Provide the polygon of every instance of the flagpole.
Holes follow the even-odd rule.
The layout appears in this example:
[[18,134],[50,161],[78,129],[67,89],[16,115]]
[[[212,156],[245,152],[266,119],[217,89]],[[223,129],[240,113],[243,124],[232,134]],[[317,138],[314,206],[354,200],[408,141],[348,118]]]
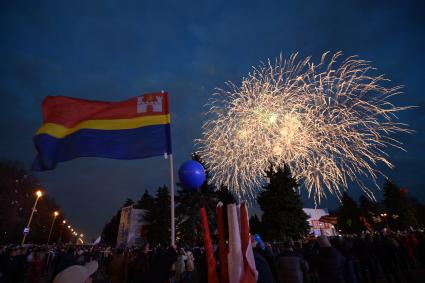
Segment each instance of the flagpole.
[[[169,158],[169,165],[170,181],[170,185],[171,205],[171,244],[174,248],[175,246],[175,214],[174,193],[174,173],[173,160],[173,156],[171,152],[171,132],[169,133],[170,137],[170,143],[169,145],[170,149],[170,153],[165,152],[164,155],[165,159]],[[169,111],[169,109],[168,98],[167,100],[167,107]],[[165,92],[163,89],[161,92],[163,95]]]
[[171,204],[171,244],[174,248],[175,246],[175,214],[174,195],[174,176],[173,159],[173,155],[171,154],[168,155],[169,157],[170,184]]

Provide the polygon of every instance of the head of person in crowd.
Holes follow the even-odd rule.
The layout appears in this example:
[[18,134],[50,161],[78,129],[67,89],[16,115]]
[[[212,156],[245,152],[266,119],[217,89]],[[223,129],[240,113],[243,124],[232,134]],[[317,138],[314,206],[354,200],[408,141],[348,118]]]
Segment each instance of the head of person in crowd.
[[115,248],[114,254],[117,255],[122,255],[124,252],[125,251],[121,248],[117,248],[116,250]]
[[92,275],[98,270],[98,265],[97,261],[91,261],[83,265],[73,265],[65,269],[56,275],[53,281],[53,283],[92,283]]
[[19,255],[18,250],[17,248],[12,248],[10,251],[9,256],[11,257],[15,257]]
[[289,241],[285,241],[283,245],[283,250],[286,251],[293,251],[294,249],[294,242],[291,240],[287,240]]
[[67,253],[67,254],[72,255],[74,255],[75,251],[75,250],[72,246],[68,248]]
[[142,249],[143,253],[148,253],[150,250],[150,246],[148,242],[147,242],[143,245]]

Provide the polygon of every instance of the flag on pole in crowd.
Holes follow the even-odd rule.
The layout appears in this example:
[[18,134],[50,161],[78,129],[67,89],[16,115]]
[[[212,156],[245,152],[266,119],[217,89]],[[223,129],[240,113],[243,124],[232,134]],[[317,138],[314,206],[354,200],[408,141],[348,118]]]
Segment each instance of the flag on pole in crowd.
[[219,202],[217,205],[216,210],[216,214],[218,233],[219,250],[220,256],[220,282],[223,283],[229,283],[228,262],[227,260],[228,250],[226,246],[225,227],[223,207],[223,203]]
[[240,233],[243,259],[244,271],[240,283],[256,283],[258,275],[257,272],[254,257],[254,255],[251,243],[251,237],[250,233],[248,213],[246,203],[242,202],[240,205],[240,219],[241,235]]
[[147,94],[120,102],[111,102],[87,100],[60,96],[47,96],[42,104],[43,124],[34,135],[34,143],[38,153],[31,169],[39,171],[54,169],[57,163],[80,157],[100,157],[118,159],[137,159],[167,154],[171,154],[170,119],[168,103],[168,94],[162,92]]
[[208,271],[208,283],[219,283],[219,282],[216,270],[216,257],[215,259],[210,233],[208,221],[206,213],[205,207],[200,208],[201,221],[203,229],[204,243],[206,257],[207,261]]
[[93,241],[93,245],[98,245],[101,241],[101,236],[98,236],[94,242]]
[[[248,212],[246,205],[243,201],[242,205],[232,204],[227,204],[228,226],[229,235],[228,242],[229,242],[228,249],[226,248],[225,239],[223,212],[223,204],[219,202],[216,209],[220,258],[220,282],[218,279],[216,268],[216,260],[214,256],[207,218],[205,208],[201,208],[200,213],[204,236],[204,243],[208,268],[208,282],[232,283],[256,283],[258,276],[251,241]],[[227,271],[227,274],[222,273]]]
[[229,276],[229,283],[241,283],[243,272],[243,259],[241,242],[240,233],[239,223],[238,210],[239,206],[235,204],[228,204],[227,207],[228,218],[229,238],[228,268]]

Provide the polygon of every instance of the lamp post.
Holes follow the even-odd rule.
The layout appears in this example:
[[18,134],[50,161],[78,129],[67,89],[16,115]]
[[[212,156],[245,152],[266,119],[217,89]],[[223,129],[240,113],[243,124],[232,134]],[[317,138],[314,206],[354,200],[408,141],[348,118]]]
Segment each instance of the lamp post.
[[72,229],[71,225],[68,225],[67,227],[69,231],[66,232],[69,233],[69,241],[68,241],[70,244],[72,237],[72,233],[71,229]]
[[78,242],[78,234],[75,230],[73,233],[73,234],[75,237],[75,244],[79,243]]
[[62,243],[62,236],[63,232],[66,222],[66,220],[64,220],[62,221],[62,225],[61,232],[60,233],[58,242],[61,243]]
[[56,219],[59,214],[59,212],[58,211],[54,211],[53,216],[54,216],[52,222],[48,238],[47,242],[47,246],[50,242],[50,240],[53,229],[54,224]]
[[23,238],[21,244],[23,245],[25,242],[27,235],[29,232],[30,227],[34,212],[36,211],[36,207],[39,199],[43,194],[41,190],[37,190],[36,192],[36,196],[37,196],[33,207],[32,210],[28,223],[24,230],[24,233]]
[[387,213],[382,213],[380,214],[383,219],[384,219],[385,223],[387,229],[389,229],[388,223],[387,220]]

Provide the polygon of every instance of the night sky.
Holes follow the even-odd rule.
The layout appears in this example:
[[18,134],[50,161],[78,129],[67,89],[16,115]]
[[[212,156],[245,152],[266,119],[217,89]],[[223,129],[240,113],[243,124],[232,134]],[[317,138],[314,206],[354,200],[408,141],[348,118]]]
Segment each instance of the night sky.
[[[368,0],[344,1],[198,1],[2,1],[0,12],[0,100],[0,158],[20,161],[29,169],[36,152],[31,138],[41,123],[41,102],[46,95],[62,95],[90,99],[115,101],[124,100],[144,93],[165,90],[169,92],[172,115],[172,136],[176,170],[181,163],[189,158],[194,148],[193,139],[200,137],[204,106],[216,87],[225,87],[224,82],[230,80],[238,84],[252,67],[269,58],[299,52],[301,57],[312,55],[317,62],[324,51],[342,51],[346,56],[357,55],[369,61],[396,84],[404,85],[405,94],[392,101],[399,105],[415,105],[420,107],[402,113],[399,119],[408,123],[418,133],[400,136],[407,151],[391,150],[391,159],[396,166],[396,170],[385,170],[389,177],[424,202],[425,122],[425,100],[423,92],[425,56],[425,1],[372,1]],[[59,164],[54,171],[35,173],[50,196],[57,201],[72,224],[90,237],[99,235],[104,224],[117,210],[127,197],[138,199],[147,188],[152,192],[159,186],[168,183],[167,162],[161,157],[131,161],[90,158],[82,158]],[[331,208],[337,205],[335,197],[331,196],[321,204]],[[351,187],[350,192],[356,198],[360,195],[358,187]],[[303,196],[308,206],[313,204]]]

